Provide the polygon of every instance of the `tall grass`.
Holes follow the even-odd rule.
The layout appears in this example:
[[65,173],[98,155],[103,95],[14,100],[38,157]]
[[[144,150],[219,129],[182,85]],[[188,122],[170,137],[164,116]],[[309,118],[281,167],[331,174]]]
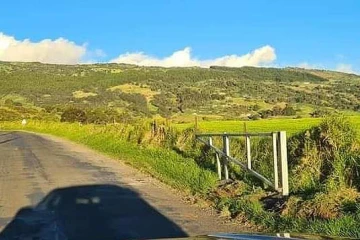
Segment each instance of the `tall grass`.
[[[360,237],[360,206],[358,202],[360,198],[360,173],[360,157],[357,125],[352,123],[357,119],[340,116],[329,116],[316,125],[305,131],[293,134],[288,141],[289,172],[291,193],[289,199],[273,198],[265,190],[258,188],[252,189],[240,187],[231,188],[227,187],[223,190],[218,190],[210,196],[216,207],[222,211],[228,211],[232,217],[243,219],[244,218],[258,226],[262,226],[264,231],[280,231],[310,233],[349,237]],[[265,168],[269,166],[265,151],[258,166],[264,172],[272,171]],[[263,153],[268,142],[259,140],[255,145],[258,145]]]

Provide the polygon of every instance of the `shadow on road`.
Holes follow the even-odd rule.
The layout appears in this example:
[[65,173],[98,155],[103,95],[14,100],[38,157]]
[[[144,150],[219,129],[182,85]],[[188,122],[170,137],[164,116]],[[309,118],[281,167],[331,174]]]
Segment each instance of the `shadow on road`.
[[114,185],[86,185],[55,189],[49,193],[38,205],[33,208],[27,207],[20,209],[15,217],[6,227],[0,235],[0,239],[82,239],[145,239],[179,237],[183,237],[188,236],[182,229],[151,206],[132,190]]

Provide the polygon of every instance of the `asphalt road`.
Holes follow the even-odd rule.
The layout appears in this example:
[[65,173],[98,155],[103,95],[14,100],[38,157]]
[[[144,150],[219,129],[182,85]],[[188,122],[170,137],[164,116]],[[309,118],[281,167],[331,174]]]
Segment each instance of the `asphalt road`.
[[[199,235],[220,232],[238,232],[244,230],[243,226],[225,221],[208,207],[191,204],[184,200],[184,195],[170,188],[153,178],[136,170],[120,161],[102,155],[82,146],[54,137],[22,132],[0,132],[0,229],[11,221],[16,212],[22,207],[39,203],[50,191],[58,188],[83,185],[100,184],[108,184],[127,191],[127,201],[119,198],[119,204],[112,205],[115,212],[118,211],[120,215],[126,210],[125,221],[116,222],[118,229],[128,228],[129,219],[137,224],[146,225],[147,220],[150,227],[139,232],[138,238],[163,237],[175,237]],[[135,218],[142,221],[137,223]]]

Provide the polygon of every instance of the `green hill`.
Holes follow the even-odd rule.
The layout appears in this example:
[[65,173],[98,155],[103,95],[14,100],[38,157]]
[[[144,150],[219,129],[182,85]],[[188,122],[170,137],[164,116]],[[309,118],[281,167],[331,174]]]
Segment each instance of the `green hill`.
[[[98,122],[148,117],[160,117],[170,118],[174,121],[185,122],[193,118],[194,112],[206,119],[251,119],[275,117],[316,116],[335,110],[356,113],[360,108],[359,94],[360,84],[360,76],[330,71],[293,68],[257,68],[253,67],[231,68],[213,66],[209,69],[193,67],[185,68],[140,67],[135,65],[117,64],[59,65],[49,64],[0,62],[0,119],[4,120],[22,117],[60,119],[61,114],[68,108],[81,109],[96,122],[96,116],[103,116]],[[105,115],[113,117],[104,119]]]

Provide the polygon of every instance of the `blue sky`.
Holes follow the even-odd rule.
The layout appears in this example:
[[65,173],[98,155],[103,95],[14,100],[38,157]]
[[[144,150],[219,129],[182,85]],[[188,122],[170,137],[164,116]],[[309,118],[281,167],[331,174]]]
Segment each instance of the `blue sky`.
[[[344,67],[351,71],[360,71],[360,1],[354,0],[332,1],[319,1],[234,0],[210,1],[200,0],[114,1],[108,0],[96,1],[92,0],[82,1],[69,0],[53,1],[16,1],[5,1],[1,3],[0,28],[4,41],[14,42],[18,45],[28,38],[35,51],[46,51],[37,44],[46,39],[55,40],[62,37],[67,44],[82,47],[76,49],[78,55],[73,55],[73,62],[79,54],[81,61],[90,61],[101,62],[115,60],[122,54],[122,60],[142,61],[149,58],[160,64],[162,59],[170,56],[176,51],[183,50],[187,47],[191,48],[191,52],[181,56],[187,58],[187,54],[198,62],[204,60],[212,60],[231,55],[239,57],[265,46],[271,47],[276,55],[259,62],[254,61],[252,65],[295,66],[304,66],[334,69]],[[11,44],[0,44],[0,60],[21,60],[20,48],[9,50]],[[32,56],[25,55],[24,60],[32,59]],[[246,60],[235,63],[247,64]],[[33,57],[42,60],[47,58]]]

